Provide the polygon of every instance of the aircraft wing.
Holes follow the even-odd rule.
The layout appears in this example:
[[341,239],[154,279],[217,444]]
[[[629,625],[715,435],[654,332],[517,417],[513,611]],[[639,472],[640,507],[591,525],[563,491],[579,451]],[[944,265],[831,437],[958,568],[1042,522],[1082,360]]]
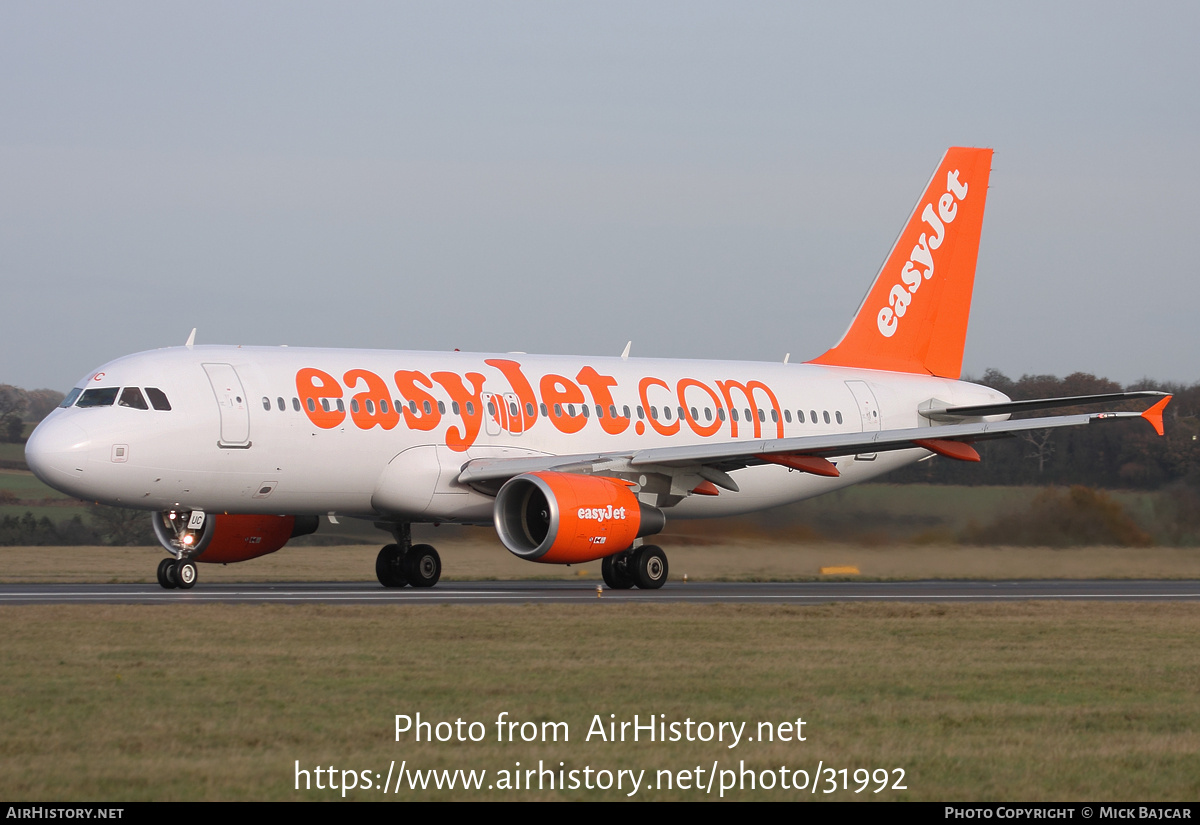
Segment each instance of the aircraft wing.
[[[472,460],[462,467],[457,481],[473,484],[501,481],[528,472],[549,471],[618,474],[623,470],[690,468],[719,487],[735,491],[738,487],[727,474],[742,467],[772,463],[820,475],[835,476],[840,474],[827,458],[917,448],[960,460],[979,461],[979,456],[970,445],[974,442],[1006,437],[1022,432],[1078,426],[1119,419],[1144,418],[1162,435],[1162,412],[1171,397],[1161,393],[1152,393],[1162,399],[1144,412],[1103,412],[1003,421],[973,421],[912,428],[805,436],[780,439],[742,439],[727,442],[658,447],[626,452]],[[954,407],[937,409],[937,420],[945,420],[957,412]],[[960,416],[979,416],[976,408],[961,408]],[[986,414],[998,414],[1005,405],[990,405]],[[1068,399],[1075,405],[1088,402],[1086,397]]]

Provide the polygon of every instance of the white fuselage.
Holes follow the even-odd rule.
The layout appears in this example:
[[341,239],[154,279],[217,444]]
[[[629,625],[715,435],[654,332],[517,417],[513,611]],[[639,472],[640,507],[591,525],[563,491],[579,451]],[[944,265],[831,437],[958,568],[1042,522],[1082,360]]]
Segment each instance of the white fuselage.
[[[163,349],[117,359],[96,370],[77,386],[83,391],[106,388],[157,389],[168,399],[170,410],[112,404],[58,408],[32,434],[26,452],[32,469],[45,482],[76,497],[126,507],[268,514],[328,514],[386,520],[491,523],[492,497],[456,482],[461,465],[476,458],[635,452],[646,448],[932,426],[917,410],[932,398],[947,406],[1007,401],[1001,393],[974,384],[922,375],[797,364],[263,347],[198,346]],[[669,517],[719,516],[762,509],[818,495],[875,477],[929,455],[924,449],[836,458],[840,478],[819,477],[777,466],[748,466],[733,473],[740,491],[688,497],[668,511]]]

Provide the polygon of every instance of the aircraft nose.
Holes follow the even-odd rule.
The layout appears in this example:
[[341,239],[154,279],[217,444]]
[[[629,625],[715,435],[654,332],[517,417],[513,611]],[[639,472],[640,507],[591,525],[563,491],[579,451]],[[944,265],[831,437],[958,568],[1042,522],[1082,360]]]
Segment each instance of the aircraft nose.
[[49,486],[61,489],[82,478],[87,454],[91,444],[88,433],[73,421],[53,416],[39,423],[27,441],[25,451],[26,463],[37,477]]

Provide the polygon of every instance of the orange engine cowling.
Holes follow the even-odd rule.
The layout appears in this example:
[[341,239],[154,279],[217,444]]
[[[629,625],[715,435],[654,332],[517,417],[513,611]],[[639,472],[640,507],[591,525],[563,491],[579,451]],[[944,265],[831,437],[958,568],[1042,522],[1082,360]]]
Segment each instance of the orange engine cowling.
[[[296,516],[211,514],[206,517],[204,525],[193,537],[189,544],[189,555],[194,561],[209,563],[228,563],[244,561],[278,551],[292,538],[314,532],[319,520],[314,516]],[[169,550],[179,546],[179,538],[172,530],[168,519],[160,517],[154,519],[155,533],[161,543]]]
[[641,503],[629,489],[629,483],[615,478],[552,472],[520,474],[506,482],[497,495],[494,507],[494,524],[502,543],[514,554],[527,560],[545,563],[570,564],[594,560],[625,550],[636,538],[657,533],[665,527],[665,517],[660,510]]

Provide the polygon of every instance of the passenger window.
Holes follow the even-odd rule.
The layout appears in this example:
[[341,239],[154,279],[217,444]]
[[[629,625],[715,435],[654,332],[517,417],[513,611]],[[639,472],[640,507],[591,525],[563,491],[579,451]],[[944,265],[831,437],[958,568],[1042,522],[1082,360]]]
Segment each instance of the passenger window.
[[278,411],[285,411],[286,407],[284,399],[281,397],[277,397],[276,402],[277,400],[277,407]]
[[711,409],[706,407],[704,410],[705,421],[712,422],[712,414]]
[[824,423],[829,424],[830,422],[830,416],[828,411],[827,410],[823,412],[823,415]]
[[307,400],[307,407],[310,412],[315,412],[315,403],[313,398],[309,397]]
[[[455,400],[452,404],[452,412],[456,415],[460,415],[460,404]],[[386,413],[387,411],[386,409],[382,410]]]
[[589,418],[590,414],[589,407],[585,404],[581,406],[581,410],[582,414],[585,418]]
[[554,413],[555,417],[562,417],[562,409],[560,404],[556,403],[554,406]]
[[572,404],[568,404],[567,409],[567,413],[569,417],[573,417],[576,415],[574,405]]
[[672,412],[670,407],[664,407],[663,414],[665,421],[671,421],[672,417]]
[[438,409],[440,414],[445,414],[446,410],[445,404],[442,400],[437,402]]
[[321,398],[321,406],[325,412],[330,412],[330,404],[328,398]]
[[368,415],[374,415],[375,411],[374,401],[368,398],[365,402],[365,408]]
[[726,420],[726,416],[724,408],[718,407],[717,410],[717,416],[720,421],[723,422]]
[[292,402],[293,410],[299,412],[301,408],[299,400],[297,397],[293,397]]
[[[263,407],[265,411],[270,411],[271,407],[271,403],[269,397],[263,397],[262,400]],[[122,403],[124,403],[124,398],[122,398]]]
[[744,412],[746,421],[750,423],[753,419],[752,413],[749,408],[745,408]]
[[658,414],[656,406],[650,406],[650,415],[653,420],[658,420]]
[[631,417],[629,405],[623,405],[623,418],[628,419]]
[[473,402],[469,401],[466,404],[466,410],[468,416],[473,416],[475,413]]
[[139,388],[135,387],[127,387],[122,391],[119,402],[119,406],[127,407],[136,409],[147,410],[148,406]]
[[785,423],[792,423],[792,418],[790,410],[784,410]]
[[738,411],[733,407],[730,412],[731,418],[734,423],[739,421]]
[[637,415],[639,420],[643,420],[645,417],[643,406],[639,405],[636,407]]
[[[497,411],[493,401],[489,400],[487,404],[487,411],[489,415],[495,416]],[[412,403],[415,409],[415,402]]]
[[545,403],[540,403],[540,410],[542,417],[549,417],[548,409]]
[[805,423],[805,413],[801,410],[797,410],[797,421],[802,424]]
[[509,412],[510,416],[515,417],[519,415],[518,406],[516,402],[509,402]]
[[353,413],[357,413],[360,411],[359,404],[357,399],[352,399],[351,404],[351,410]]
[[840,411],[836,411],[835,414],[837,424],[842,424],[843,420],[842,415]]
[[[379,399],[379,406],[380,412],[386,415],[390,412],[389,408],[389,404],[387,399]],[[457,414],[458,410],[457,403],[455,403],[455,413]]]
[[165,394],[159,388],[147,387],[146,393],[153,408],[160,411],[171,411],[171,406]]
[[615,405],[610,405],[609,410],[609,414],[611,419],[616,419],[618,416]]
[[595,405],[596,415],[597,419],[602,419],[604,416],[603,408],[600,404]]
[[526,411],[526,415],[531,418],[535,415],[535,410],[534,406],[532,402],[526,402],[525,407]]
[[816,410],[810,410],[811,420],[813,424],[818,423],[818,418]]

